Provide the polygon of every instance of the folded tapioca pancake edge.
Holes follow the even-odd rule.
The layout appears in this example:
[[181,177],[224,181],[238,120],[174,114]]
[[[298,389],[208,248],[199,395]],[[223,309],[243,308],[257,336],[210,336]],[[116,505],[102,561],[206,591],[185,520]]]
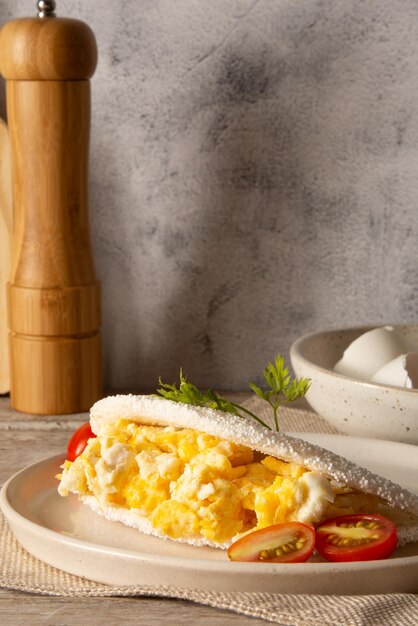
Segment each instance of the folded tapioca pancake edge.
[[291,461],[310,470],[316,470],[341,483],[362,492],[380,497],[390,505],[418,516],[418,496],[387,479],[377,475],[362,467],[326,449],[298,438],[270,431],[251,419],[245,419],[232,414],[207,408],[178,403],[155,396],[126,394],[107,397],[95,403],[90,412],[90,419],[92,430],[96,435],[100,435],[102,425],[111,423],[121,418],[144,425],[172,426],[176,428],[189,428],[219,437],[248,447],[256,451],[287,461]]

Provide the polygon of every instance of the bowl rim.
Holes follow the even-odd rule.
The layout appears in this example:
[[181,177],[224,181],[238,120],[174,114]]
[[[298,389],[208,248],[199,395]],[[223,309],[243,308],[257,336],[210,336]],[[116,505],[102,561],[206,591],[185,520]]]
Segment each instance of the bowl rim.
[[360,331],[367,332],[376,328],[387,326],[392,326],[396,329],[398,327],[406,327],[411,326],[418,328],[418,324],[385,323],[380,325],[362,325],[351,327],[340,328],[317,331],[307,333],[297,338],[291,345],[289,354],[292,361],[295,356],[300,360],[307,364],[313,365],[318,370],[323,373],[334,377],[338,379],[349,381],[355,385],[365,387],[394,390],[402,393],[417,394],[418,388],[409,388],[363,380],[358,379],[336,372],[332,369],[321,366],[308,359],[300,353],[300,347],[307,341],[316,337],[323,335],[339,334],[354,331]]

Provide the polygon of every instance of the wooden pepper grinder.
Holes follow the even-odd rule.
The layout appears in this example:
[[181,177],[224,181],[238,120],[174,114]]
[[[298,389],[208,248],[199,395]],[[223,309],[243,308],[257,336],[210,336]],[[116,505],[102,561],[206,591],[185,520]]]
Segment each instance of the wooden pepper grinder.
[[38,1],[38,17],[18,19],[5,24],[0,33],[0,71],[6,80],[7,111],[11,145],[14,212],[14,227],[12,249],[12,269],[8,292],[10,348],[11,402],[14,409],[35,414],[62,414],[86,411],[101,395],[100,288],[96,279],[90,241],[88,217],[88,160],[90,121],[90,79],[97,65],[97,50],[94,34],[86,24],[78,20],[54,17],[55,1]]

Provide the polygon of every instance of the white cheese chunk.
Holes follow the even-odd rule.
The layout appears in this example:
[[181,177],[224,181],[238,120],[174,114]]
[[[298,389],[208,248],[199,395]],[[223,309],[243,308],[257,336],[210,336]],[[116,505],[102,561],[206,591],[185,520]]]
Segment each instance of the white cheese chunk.
[[300,507],[297,512],[297,519],[302,522],[311,523],[319,522],[328,504],[333,502],[335,498],[330,482],[324,475],[317,471],[305,472],[299,480],[303,487],[305,492],[305,496]]

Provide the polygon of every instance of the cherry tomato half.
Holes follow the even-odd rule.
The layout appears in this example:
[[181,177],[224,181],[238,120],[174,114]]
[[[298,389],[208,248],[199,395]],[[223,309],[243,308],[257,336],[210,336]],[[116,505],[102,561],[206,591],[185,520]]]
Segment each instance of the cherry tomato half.
[[396,548],[398,539],[397,530],[395,524],[383,516],[376,514],[355,514],[335,518],[326,521],[316,528],[316,550],[326,559],[333,562],[352,561],[360,561],[377,560],[387,558]]
[[283,524],[273,525],[250,533],[240,538],[228,548],[228,558],[233,561],[247,561],[272,563],[276,562],[287,563],[305,562],[312,554],[315,543],[315,531],[313,527],[300,522],[291,522]]
[[67,460],[73,461],[83,452],[86,446],[89,439],[96,436],[91,430],[89,422],[86,422],[79,427],[73,434],[68,444],[67,451]]

